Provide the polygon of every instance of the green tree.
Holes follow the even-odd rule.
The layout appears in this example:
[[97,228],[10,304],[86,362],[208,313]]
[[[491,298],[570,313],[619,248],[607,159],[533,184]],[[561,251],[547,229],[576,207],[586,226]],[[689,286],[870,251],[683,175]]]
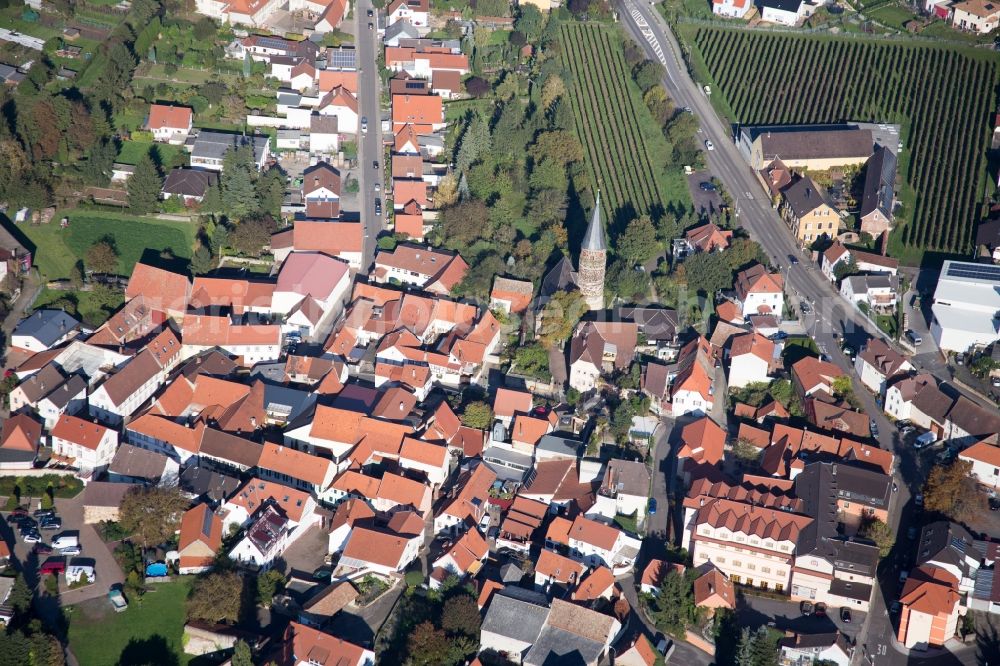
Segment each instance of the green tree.
[[521,374],[543,380],[548,380],[551,376],[549,365],[549,355],[547,350],[538,343],[518,347],[515,352],[513,370]]
[[475,401],[469,403],[465,406],[461,416],[461,420],[463,424],[469,427],[482,430],[489,428],[492,423],[493,417],[493,413],[491,407],[486,403],[482,401]]
[[162,179],[149,155],[142,155],[135,166],[134,172],[127,182],[128,203],[132,212],[142,215],[155,211],[159,205],[159,198],[162,187]]
[[630,266],[643,263],[658,253],[661,249],[657,241],[655,228],[649,216],[644,215],[631,221],[616,241],[615,250]]
[[692,626],[699,619],[699,613],[694,601],[694,594],[693,583],[696,573],[691,570],[682,573],[672,569],[663,579],[659,588],[659,594],[653,602],[654,609],[652,614],[657,628],[676,637],[683,638],[688,627]]
[[518,10],[515,22],[515,28],[524,34],[529,43],[533,43],[540,37],[544,23],[544,17],[538,7],[526,3],[518,5]]
[[483,201],[476,199],[471,199],[441,211],[439,224],[446,246],[452,249],[464,250],[478,240],[490,234],[492,226],[489,219],[489,210]]
[[648,89],[643,96],[644,102],[656,121],[661,127],[666,125],[673,114],[675,110],[671,101],[662,85],[657,84]]
[[258,179],[256,185],[257,197],[260,203],[260,210],[275,216],[279,216],[285,193],[286,186],[285,177],[282,171],[277,168],[271,168]]
[[548,348],[559,346],[569,338],[583,314],[587,311],[587,305],[580,291],[558,291],[545,305],[539,316],[541,321],[539,339],[542,345]]
[[98,142],[92,147],[88,158],[81,167],[82,174],[86,182],[93,185],[102,185],[107,183],[111,176],[112,167],[119,151],[118,145],[113,139],[105,138]]
[[491,146],[491,137],[488,124],[479,114],[475,114],[466,127],[461,139],[456,157],[456,170],[460,173],[467,170],[483,156],[489,153]]
[[459,634],[478,638],[481,624],[481,616],[475,600],[471,596],[463,594],[448,599],[444,604],[442,612],[441,625],[444,630],[450,634]]
[[739,463],[748,466],[756,465],[760,455],[758,448],[745,438],[740,438],[733,444],[732,451],[734,456]]
[[564,82],[558,75],[553,73],[548,76],[543,83],[541,97],[543,109],[550,110],[556,102],[566,94],[566,87]]
[[233,217],[240,220],[251,212],[259,211],[260,203],[255,185],[257,178],[257,170],[254,162],[252,146],[247,145],[228,150],[223,160],[223,168],[219,185],[223,209]]
[[33,592],[25,581],[22,573],[18,573],[16,577],[8,599],[9,603],[18,615],[23,615],[30,610],[33,598]]
[[682,263],[678,273],[679,277],[683,276],[684,280],[689,288],[705,296],[713,296],[718,290],[733,288],[733,274],[725,258],[720,253],[698,253],[689,257]]
[[176,487],[136,487],[128,491],[121,501],[119,521],[123,529],[144,547],[158,546],[172,538],[179,526],[182,515],[189,503]]
[[839,261],[834,267],[834,276],[838,283],[842,281],[846,277],[858,274],[859,270],[857,262],[853,255],[852,255],[848,261]]
[[257,603],[266,607],[269,607],[275,595],[283,589],[285,584],[285,576],[279,571],[275,569],[270,569],[257,576],[256,584],[257,588]]
[[210,250],[202,244],[200,242],[192,255],[191,264],[191,269],[194,274],[199,275],[204,275],[215,269],[216,262],[213,258]]
[[504,272],[504,262],[496,252],[488,251],[479,255],[471,265],[460,283],[455,286],[453,293],[459,297],[483,299],[487,301],[495,276]]
[[245,219],[235,226],[229,234],[229,242],[232,248],[244,255],[255,257],[259,257],[264,247],[270,243],[271,235],[276,229],[276,225],[270,216],[260,216]]
[[86,266],[96,273],[112,274],[117,272],[119,256],[114,246],[106,240],[102,240],[96,242],[87,249],[85,256],[85,260]]
[[239,575],[232,571],[212,572],[196,580],[188,599],[187,608],[188,619],[200,620],[212,623],[235,623],[240,613],[243,584]]
[[252,653],[248,644],[241,639],[236,642],[233,655],[231,659],[231,666],[254,666]]
[[410,634],[407,643],[410,663],[420,666],[435,666],[449,662],[449,656],[451,647],[447,636],[444,631],[438,629],[428,620],[417,625]]
[[662,81],[665,75],[665,70],[661,64],[650,60],[645,60],[634,70],[634,79],[644,93]]
[[571,131],[555,130],[540,133],[529,150],[533,158],[537,161],[548,159],[563,165],[583,160],[583,148],[576,136]]
[[879,549],[880,557],[886,557],[890,552],[895,542],[895,532],[888,524],[876,518],[872,517],[863,521],[859,529],[859,535],[874,542]]
[[940,513],[955,521],[966,522],[983,513],[986,508],[983,493],[978,492],[976,480],[971,476],[972,462],[957,459],[947,466],[933,466],[924,487],[924,505],[927,510]]

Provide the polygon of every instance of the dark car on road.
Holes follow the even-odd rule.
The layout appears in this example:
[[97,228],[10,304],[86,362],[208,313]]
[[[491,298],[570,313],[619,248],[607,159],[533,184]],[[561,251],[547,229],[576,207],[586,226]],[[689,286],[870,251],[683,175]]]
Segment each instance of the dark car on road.
[[53,516],[54,517],[45,518],[41,520],[40,525],[40,529],[45,530],[57,530],[62,528],[62,522],[60,518]]
[[657,502],[656,498],[651,497],[648,501],[648,515],[655,515],[657,510]]
[[840,612],[840,617],[842,622],[846,624],[851,623],[852,618],[849,608],[843,607]]
[[826,603],[820,602],[815,605],[814,611],[814,615],[821,617],[826,617]]
[[715,185],[708,181],[704,181],[699,184],[699,188],[703,191],[708,192],[715,191],[716,189]]
[[807,616],[812,614],[814,609],[812,602],[808,601],[803,601],[800,605],[802,615]]

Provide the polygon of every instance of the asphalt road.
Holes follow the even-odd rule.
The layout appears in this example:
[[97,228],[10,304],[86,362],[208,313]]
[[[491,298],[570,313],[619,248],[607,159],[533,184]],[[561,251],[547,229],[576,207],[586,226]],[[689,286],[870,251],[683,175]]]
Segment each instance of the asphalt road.
[[[374,202],[376,198],[384,195],[385,187],[383,176],[386,166],[383,162],[380,97],[381,83],[376,64],[376,54],[380,44],[376,30],[367,28],[370,21],[377,26],[377,17],[367,17],[368,10],[374,8],[370,0],[358,0],[355,9],[357,58],[359,69],[359,115],[367,120],[367,133],[361,132],[359,117],[358,149],[360,190],[359,197],[361,221],[365,226],[364,251],[360,273],[366,274],[373,263],[377,236],[383,230],[386,211],[383,203],[382,216],[375,216]],[[373,169],[372,162],[378,160],[379,170]],[[374,192],[377,183],[380,189],[379,194]]]
[[[852,370],[849,361],[840,351],[836,335],[849,341],[858,350],[870,336],[883,336],[859,313],[836,294],[831,284],[796,246],[785,224],[771,207],[759,184],[732,141],[730,128],[721,122],[705,94],[690,77],[680,56],[680,47],[662,17],[648,3],[620,0],[621,18],[624,25],[651,58],[662,63],[667,71],[663,83],[677,105],[689,108],[701,122],[700,140],[711,140],[715,150],[706,151],[707,163],[712,174],[719,178],[733,198],[740,222],[786,275],[786,292],[794,305],[806,300],[812,304],[814,312],[803,323],[822,351],[844,370]],[[893,646],[894,627],[886,609],[898,594],[898,572],[913,548],[904,538],[909,526],[918,524],[919,516],[912,504],[911,495],[924,479],[911,447],[904,446],[870,394],[859,383],[852,371],[856,392],[879,427],[881,446],[896,452],[898,463],[893,477],[899,488],[891,505],[890,522],[902,542],[880,566],[880,585],[876,586],[871,612],[859,635],[854,663],[902,664],[910,661],[926,663],[957,663],[975,659],[975,650],[966,650],[958,657],[946,653],[925,661],[918,653],[906,655]],[[942,380],[950,379],[938,358],[916,358],[917,369],[930,371]]]

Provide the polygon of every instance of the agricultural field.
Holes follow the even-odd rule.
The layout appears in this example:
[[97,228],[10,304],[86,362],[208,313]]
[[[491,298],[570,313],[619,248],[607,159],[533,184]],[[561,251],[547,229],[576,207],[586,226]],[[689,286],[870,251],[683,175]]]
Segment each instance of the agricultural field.
[[894,253],[909,263],[919,261],[923,252],[968,253],[972,248],[974,229],[984,199],[986,180],[986,156],[990,138],[990,122],[998,76],[997,66],[991,55],[960,47],[944,48],[900,41],[858,40],[796,36],[714,28],[692,28],[687,37],[695,49],[695,70],[701,72],[723,97],[713,101],[736,123],[757,124],[831,123],[841,121],[872,121],[902,124],[904,149],[900,157],[900,169],[913,200],[903,198],[909,219],[898,227],[891,240]]
[[638,215],[649,214],[656,219],[672,206],[690,207],[689,195],[681,168],[665,161],[671,153],[661,132],[646,107],[625,63],[620,36],[609,28],[591,24],[564,24],[561,28],[561,57],[563,66],[572,76],[569,83],[578,136],[583,146],[593,181],[601,191],[606,219],[622,225]]

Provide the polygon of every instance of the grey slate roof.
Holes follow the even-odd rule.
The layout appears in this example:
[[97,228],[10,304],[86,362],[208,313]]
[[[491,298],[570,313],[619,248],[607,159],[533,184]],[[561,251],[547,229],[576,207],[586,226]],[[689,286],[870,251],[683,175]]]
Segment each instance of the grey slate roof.
[[168,173],[162,188],[162,193],[181,196],[202,197],[208,188],[218,183],[218,173],[188,168],[175,168]]
[[196,466],[187,466],[180,476],[179,485],[182,490],[198,497],[206,497],[211,503],[218,503],[225,500],[238,490],[240,482],[237,477],[224,474],[207,468]]
[[600,192],[598,194],[592,214],[591,219],[581,245],[581,250],[602,251],[607,251],[604,230],[600,210]]
[[796,217],[800,218],[824,204],[832,206],[824,190],[810,178],[805,176],[786,188],[783,192],[786,201],[794,213]]
[[481,630],[527,643],[534,643],[544,627],[549,611],[543,596],[532,599],[515,591],[518,588],[505,588],[495,593],[484,618]]
[[268,136],[250,136],[206,130],[199,130],[193,144],[192,156],[204,159],[222,159],[230,148],[235,148],[246,145],[252,145],[254,150],[254,160],[259,163],[263,158],[265,148],[269,140]]
[[[972,552],[974,540],[970,532],[959,524],[946,521],[938,521],[927,525],[922,529],[917,549],[916,565],[920,565],[931,561],[954,566],[967,574],[966,552]],[[978,554],[973,553],[972,557],[978,560]]]
[[620,307],[618,311],[618,318],[634,321],[639,327],[639,331],[650,341],[673,341],[677,336],[678,318],[676,310],[662,307]]
[[62,310],[52,309],[38,310],[19,322],[13,333],[14,336],[26,336],[34,338],[47,347],[51,347],[55,342],[79,325],[78,321]]
[[883,146],[878,146],[873,156],[868,160],[860,212],[860,216],[864,217],[879,209],[885,217],[891,219],[892,213],[897,165],[895,154]]
[[162,479],[168,458],[164,455],[127,444],[122,444],[116,452],[109,469],[110,473],[126,477],[143,479],[153,483]]
[[564,455],[571,457],[578,457],[583,447],[583,442],[556,432],[544,435],[536,445],[536,449]]
[[62,410],[68,405],[70,401],[86,390],[87,384],[85,379],[80,374],[72,374],[67,380],[45,397],[49,401],[58,409]]
[[526,654],[523,663],[527,666],[580,666],[597,663],[604,649],[604,644],[575,634],[557,627],[546,626]]

